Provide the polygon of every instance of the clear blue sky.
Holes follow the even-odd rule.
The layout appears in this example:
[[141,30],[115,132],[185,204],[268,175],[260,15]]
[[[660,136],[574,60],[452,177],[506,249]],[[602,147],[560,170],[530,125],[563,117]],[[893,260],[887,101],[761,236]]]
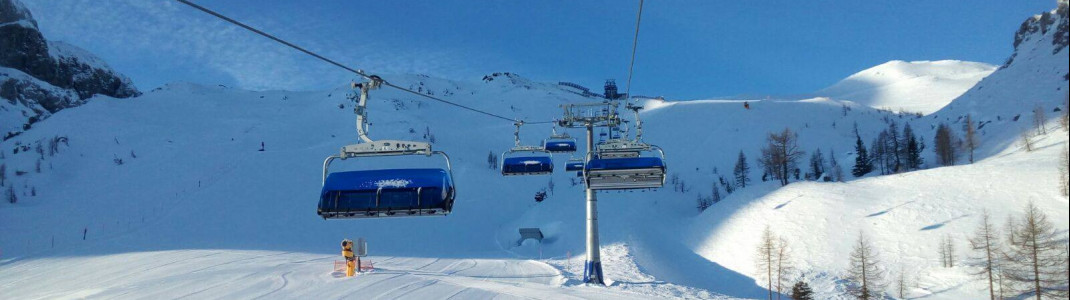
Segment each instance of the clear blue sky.
[[[1014,33],[1025,18],[1056,8],[1056,0],[1025,0],[783,1],[649,0],[645,5],[632,94],[664,95],[678,100],[738,95],[797,94],[815,91],[858,71],[892,60],[931,60],[954,59],[1000,64],[1011,54]],[[489,1],[479,0],[363,1],[307,1],[201,0],[196,2],[344,62],[377,74],[417,73],[456,79],[478,80],[485,73],[510,71],[541,81],[571,81],[599,89],[606,78],[625,79],[638,1]],[[169,0],[21,0],[29,6],[49,39],[69,41],[99,55],[145,90],[173,81],[223,84],[253,89],[321,89],[347,83],[350,75]]]

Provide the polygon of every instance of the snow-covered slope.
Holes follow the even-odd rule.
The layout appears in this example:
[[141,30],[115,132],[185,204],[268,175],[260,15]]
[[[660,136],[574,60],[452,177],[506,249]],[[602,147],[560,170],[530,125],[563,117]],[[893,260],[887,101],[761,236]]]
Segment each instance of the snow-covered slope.
[[[452,215],[438,218],[325,221],[315,215],[323,158],[355,140],[352,103],[343,97],[348,88],[317,92],[249,91],[181,83],[163,86],[131,102],[99,96],[80,108],[62,111],[20,136],[0,143],[0,158],[7,169],[6,186],[18,194],[18,204],[0,203],[0,291],[16,299],[101,297],[112,298],[433,298],[763,298],[767,291],[752,269],[757,237],[766,224],[791,240],[796,264],[823,299],[840,297],[849,246],[859,231],[871,233],[891,271],[901,267],[918,275],[914,295],[937,299],[976,299],[984,294],[965,269],[934,269],[932,238],[950,234],[961,238],[976,221],[978,209],[986,208],[1002,218],[1032,200],[1043,208],[1067,230],[1067,202],[1056,194],[1054,161],[1068,138],[1056,129],[1037,143],[1040,150],[1024,154],[1014,142],[1027,123],[1006,117],[1033,109],[1014,110],[1015,94],[1048,97],[1025,90],[1065,88],[1065,79],[1041,72],[1059,57],[1019,53],[1014,63],[983,80],[1001,89],[975,88],[942,111],[922,117],[895,114],[841,99],[752,100],[746,110],[742,100],[646,101],[644,139],[666,149],[669,172],[679,183],[654,192],[599,192],[599,216],[603,258],[609,288],[582,286],[584,215],[583,191],[565,171],[546,177],[503,177],[486,166],[488,153],[500,153],[512,146],[512,124],[388,89],[374,91],[370,111],[372,138],[429,140],[452,157],[459,196]],[[843,183],[798,182],[783,188],[762,182],[755,159],[768,133],[790,128],[798,133],[802,150],[832,153],[847,171],[854,157],[855,123],[866,144],[891,121],[911,125],[928,143],[938,123],[959,123],[965,106],[983,123],[980,163],[886,176],[871,176]],[[482,81],[455,81],[416,75],[384,75],[391,82],[475,107],[531,121],[544,121],[560,114],[559,104],[596,101],[554,84],[534,82],[506,72]],[[344,280],[331,270],[339,239],[367,237],[377,272]],[[742,189],[700,214],[695,199],[708,196],[718,176],[728,176],[740,151],[750,158],[755,185]],[[442,166],[432,158],[387,158],[337,162],[337,170],[388,167]],[[541,227],[546,237],[542,244],[518,241],[518,227]],[[521,136],[525,144],[536,144],[551,132],[549,127],[525,126]],[[544,189],[551,193],[546,202],[534,203],[533,194]],[[568,155],[555,155],[559,171]],[[1042,102],[1054,109],[1062,98]],[[57,153],[46,150],[56,140]]]
[[[421,140],[436,139],[436,147],[451,154],[460,195],[453,214],[445,218],[324,221],[314,214],[322,159],[342,145],[355,141],[351,103],[343,97],[347,89],[309,93],[243,91],[176,83],[151,92],[132,102],[101,97],[76,110],[63,111],[29,132],[2,143],[10,181],[20,198],[18,204],[0,204],[0,248],[3,254],[0,286],[18,298],[84,294],[177,297],[215,286],[205,278],[241,273],[250,285],[286,278],[297,288],[277,295],[302,298],[345,294],[362,286],[383,289],[383,297],[399,296],[388,291],[429,287],[421,293],[444,296],[467,287],[472,295],[484,293],[558,298],[574,294],[585,298],[652,297],[723,297],[713,292],[666,283],[648,287],[651,277],[644,274],[625,250],[607,254],[607,272],[619,282],[610,290],[579,288],[576,277],[533,259],[539,257],[513,246],[517,236],[495,239],[499,232],[517,233],[511,222],[532,209],[532,195],[547,184],[548,177],[506,179],[485,166],[488,151],[498,153],[512,146],[512,125],[425,101],[390,89],[375,91],[371,115],[373,137]],[[394,82],[464,103],[528,119],[553,115],[560,103],[590,101],[551,84],[536,83],[508,74],[490,82],[455,82],[416,76],[386,76]],[[329,274],[338,239],[367,237],[384,275],[360,277],[352,284],[343,284]],[[564,226],[558,235],[548,227],[545,257],[558,259],[562,266],[579,265],[582,242],[579,232]],[[558,191],[546,201],[556,206],[550,221],[581,213],[569,223],[582,222],[582,202],[571,201],[583,191],[567,185],[567,175],[557,174]],[[52,264],[102,265],[121,261],[115,267],[65,273],[54,280],[87,282],[85,286],[26,285],[24,279],[42,277]],[[172,254],[180,256],[214,255],[215,259],[176,259],[177,265],[118,279],[103,274],[120,273]],[[348,168],[441,165],[441,161],[421,158],[389,159],[348,162]],[[39,155],[31,149],[57,136],[66,139],[57,155]],[[205,297],[256,296],[240,285],[204,293]],[[533,126],[522,133],[526,143],[536,144],[551,128]],[[158,284],[174,288],[157,294],[136,287]],[[234,261],[258,255],[280,255],[281,259]],[[278,272],[267,273],[253,263],[273,264]],[[607,238],[606,246],[625,241]],[[483,266],[463,272],[471,263]],[[224,263],[236,269],[212,267]],[[428,265],[441,258],[440,267]],[[257,151],[263,141],[267,151]],[[35,172],[39,160],[43,170]]]
[[[736,193],[695,220],[687,240],[697,253],[742,274],[754,274],[754,248],[765,226],[788,238],[799,268],[815,288],[821,299],[845,299],[843,281],[852,242],[863,232],[873,240],[890,275],[908,273],[909,296],[944,299],[977,299],[986,297],[984,285],[970,275],[977,270],[968,267],[940,268],[937,241],[949,235],[957,245],[959,258],[968,257],[966,239],[976,225],[983,210],[991,211],[998,225],[1011,214],[1020,213],[1027,202],[1033,202],[1051,217],[1060,232],[1068,230],[1068,201],[1058,190],[1059,161],[1067,144],[1066,129],[1057,129],[1052,119],[1066,112],[1065,100],[1068,80],[1066,13],[1067,8],[1064,0],[1058,10],[1029,18],[1019,31],[1013,59],[938,111],[922,118],[908,121],[926,137],[933,137],[932,128],[941,123],[960,129],[969,113],[979,129],[981,143],[977,155],[984,159],[973,165],[940,168],[840,183],[802,183],[785,187],[759,186]],[[1048,134],[1036,137],[1038,151],[1024,152],[1019,135],[1032,129],[1032,111],[1038,107],[1047,113]],[[925,89],[912,90],[905,85],[895,93],[940,94],[941,90]],[[873,69],[888,69],[887,64]]]
[[897,111],[930,114],[942,108],[994,71],[997,67],[982,63],[945,60],[943,61],[917,61],[913,62],[893,61],[856,73],[837,83],[815,93],[819,96],[842,100],[848,100],[871,107]]
[[985,139],[990,143],[998,143],[986,148],[982,155],[986,156],[993,155],[1011,145],[1017,136],[1031,127],[1033,111],[1039,108],[1050,118],[1065,112],[1064,100],[1070,87],[1070,50],[1067,50],[1070,28],[1066,1],[1062,1],[1059,9],[1029,18],[1022,25],[1015,37],[1015,50],[1007,64],[994,72],[953,102],[930,117],[937,121],[960,125],[967,114],[980,124],[1004,123],[1016,129],[987,133]]
[[1022,212],[1027,202],[1035,202],[1063,231],[1070,227],[1070,202],[1060,194],[1057,181],[1059,157],[1067,143],[1066,133],[1060,129],[1037,144],[1041,150],[1027,153],[1016,148],[1008,149],[1001,156],[966,166],[940,168],[842,183],[801,183],[778,189],[767,185],[739,192],[694,221],[690,237],[694,249],[704,257],[744,274],[756,274],[753,263],[756,247],[738,245],[758,245],[765,226],[788,239],[796,265],[815,288],[821,299],[848,299],[838,282],[847,271],[852,242],[863,232],[874,242],[889,280],[904,272],[911,282],[909,297],[930,297],[942,299],[976,299],[984,297],[986,285],[968,274],[976,270],[965,266],[965,259],[961,259],[957,268],[949,269],[940,267],[939,242],[945,236],[952,237],[958,251],[955,256],[965,258],[970,255],[968,240],[986,209],[993,215],[994,224],[1004,224],[1007,217]]

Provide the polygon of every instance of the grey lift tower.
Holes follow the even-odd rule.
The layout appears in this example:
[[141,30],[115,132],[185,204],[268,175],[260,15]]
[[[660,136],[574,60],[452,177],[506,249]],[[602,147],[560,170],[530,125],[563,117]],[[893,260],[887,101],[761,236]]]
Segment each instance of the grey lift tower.
[[[562,106],[564,110],[564,117],[557,122],[559,126],[567,128],[585,128],[588,156],[594,151],[593,128],[598,127],[614,128],[621,125],[621,120],[618,115],[616,101],[608,101],[600,103],[570,104]],[[597,212],[597,202],[596,191],[586,186],[586,257],[584,275],[584,283],[605,285],[600,258]]]

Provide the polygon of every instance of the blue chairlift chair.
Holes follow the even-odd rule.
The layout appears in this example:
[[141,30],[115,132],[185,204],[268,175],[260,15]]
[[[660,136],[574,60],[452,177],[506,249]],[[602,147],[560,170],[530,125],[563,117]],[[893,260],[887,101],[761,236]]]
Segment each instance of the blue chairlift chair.
[[585,165],[584,160],[576,158],[572,159],[571,159],[566,162],[566,171],[583,171]]
[[519,138],[520,129],[524,122],[518,121],[514,123],[516,129],[514,133],[515,142],[515,146],[502,154],[501,172],[503,176],[543,175],[547,175],[553,173],[553,168],[552,153],[543,147],[527,146],[522,146]]
[[[357,115],[357,131],[362,143],[349,145],[342,147],[340,153],[327,157],[323,163],[322,184],[317,211],[318,216],[327,219],[433,216],[443,216],[451,213],[456,194],[449,157],[444,152],[432,150],[430,143],[392,140],[373,141],[367,136],[366,107],[369,90],[377,88],[383,82],[378,77],[372,76],[370,83],[354,84],[354,88],[360,88],[360,97],[355,111]],[[411,156],[413,155],[428,156],[437,155],[445,158],[446,168],[380,169],[329,173],[329,167],[334,159],[347,159],[392,156]]]
[[574,153],[577,149],[577,141],[566,133],[558,135],[555,128],[552,135],[547,139],[543,141],[543,149],[552,153]]
[[[659,147],[638,142],[623,140],[611,140],[599,146],[595,153],[589,153],[584,167],[584,181],[591,190],[617,190],[661,188],[665,183],[666,166],[664,160],[664,153]],[[652,153],[644,156],[643,153]]]
[[538,175],[547,175],[553,173],[553,163],[550,152],[540,148],[534,147],[522,147],[514,148],[502,154],[503,160],[502,159],[501,171],[503,176]]

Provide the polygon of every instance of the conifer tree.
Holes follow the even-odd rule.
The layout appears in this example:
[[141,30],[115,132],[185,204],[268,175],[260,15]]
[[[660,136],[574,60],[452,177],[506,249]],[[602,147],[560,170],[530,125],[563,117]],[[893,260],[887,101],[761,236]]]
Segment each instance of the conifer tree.
[[746,157],[742,151],[740,151],[737,162],[734,169],[733,173],[735,178],[735,185],[740,188],[745,188],[750,181],[749,175],[750,169]]
[[909,123],[904,125],[903,134],[903,138],[905,145],[903,149],[904,155],[904,160],[905,168],[909,170],[915,170],[920,169],[923,162],[922,154],[923,146],[919,141],[912,128]]
[[856,140],[855,151],[856,157],[854,166],[852,169],[852,174],[856,177],[861,177],[873,171],[873,168],[865,146],[858,131],[857,124],[855,124],[855,130]]
[[795,300],[814,300],[813,292],[809,285],[805,282],[799,281],[801,282],[796,283],[792,289],[791,298]]
[[810,172],[812,175],[814,180],[818,180],[826,173],[825,160],[823,154],[820,149],[817,149],[811,157],[810,164]]

